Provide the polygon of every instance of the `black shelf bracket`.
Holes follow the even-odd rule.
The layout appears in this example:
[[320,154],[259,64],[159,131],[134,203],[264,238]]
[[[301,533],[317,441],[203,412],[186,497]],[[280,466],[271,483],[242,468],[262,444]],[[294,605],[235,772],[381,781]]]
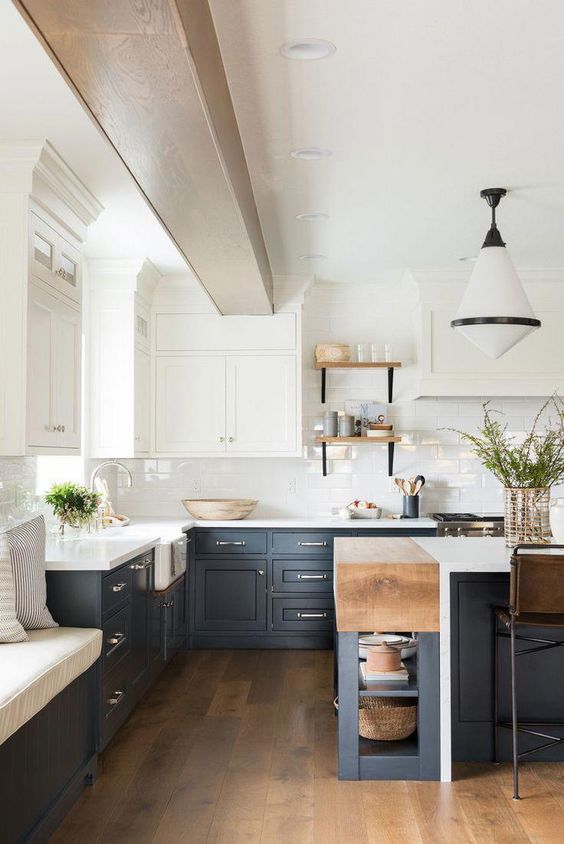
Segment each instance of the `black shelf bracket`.
[[388,445],[388,477],[393,476],[394,472],[394,459],[395,443],[391,442]]
[[[387,368],[388,384],[388,402],[390,405],[393,401],[394,367]],[[327,370],[326,366],[320,369],[321,375],[321,403],[326,404],[326,392]]]
[[[395,442],[388,442],[388,476],[391,477],[394,473],[394,462]],[[323,477],[326,477],[328,473],[327,448],[327,442],[321,442],[322,458],[322,473]]]

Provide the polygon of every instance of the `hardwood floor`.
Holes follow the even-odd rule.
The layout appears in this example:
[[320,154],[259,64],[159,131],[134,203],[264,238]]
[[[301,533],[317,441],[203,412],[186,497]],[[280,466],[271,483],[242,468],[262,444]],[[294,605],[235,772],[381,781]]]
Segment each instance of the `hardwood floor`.
[[336,721],[332,707],[332,653],[324,651],[194,651],[177,657],[102,756],[97,783],[85,792],[51,840],[52,844],[103,842],[107,844],[177,844],[307,844],[467,844],[525,844],[550,844],[564,841],[564,764],[524,763],[522,770],[522,802],[511,801],[511,767],[475,764],[457,765],[455,783],[368,782],[338,782],[336,778]]

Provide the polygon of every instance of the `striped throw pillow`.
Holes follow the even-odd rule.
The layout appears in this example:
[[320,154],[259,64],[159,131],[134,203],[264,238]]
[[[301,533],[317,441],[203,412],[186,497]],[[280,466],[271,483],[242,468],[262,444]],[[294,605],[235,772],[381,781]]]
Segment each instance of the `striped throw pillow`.
[[11,643],[24,641],[28,639],[24,629],[17,618],[16,609],[15,588],[7,538],[5,533],[0,533],[0,643]]
[[10,530],[7,534],[15,586],[17,618],[26,630],[57,627],[58,625],[53,619],[46,605],[45,551],[46,531],[44,516],[38,516]]

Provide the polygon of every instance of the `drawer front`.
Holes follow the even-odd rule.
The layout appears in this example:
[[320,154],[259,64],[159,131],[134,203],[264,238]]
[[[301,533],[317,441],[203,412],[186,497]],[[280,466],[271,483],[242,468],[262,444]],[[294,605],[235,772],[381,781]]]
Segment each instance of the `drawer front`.
[[333,566],[331,561],[325,560],[273,560],[273,577],[272,586],[273,592],[306,592],[310,593],[323,592],[321,593],[332,592],[333,586]]
[[102,669],[105,673],[115,666],[123,657],[127,655],[130,649],[131,609],[131,605],[127,604],[123,609],[117,612],[108,620],[103,624]]
[[287,532],[273,532],[272,537],[272,549],[274,554],[311,555],[332,557],[333,553],[333,543],[334,537],[333,533],[323,532],[317,533],[303,532],[299,533]]
[[221,530],[199,531],[196,535],[196,554],[211,554],[215,556],[225,554],[233,555],[240,554],[264,555],[267,551],[267,535],[265,531],[255,531],[235,530]]
[[102,613],[105,614],[117,607],[130,597],[131,593],[131,571],[127,565],[104,577],[102,583]]
[[335,614],[333,599],[328,598],[314,598],[310,599],[298,598],[273,598],[272,603],[272,626],[275,631],[329,632],[333,630]]
[[130,707],[130,690],[128,674],[128,661],[125,660],[103,679],[102,687],[100,713],[102,746],[104,745],[124,720]]

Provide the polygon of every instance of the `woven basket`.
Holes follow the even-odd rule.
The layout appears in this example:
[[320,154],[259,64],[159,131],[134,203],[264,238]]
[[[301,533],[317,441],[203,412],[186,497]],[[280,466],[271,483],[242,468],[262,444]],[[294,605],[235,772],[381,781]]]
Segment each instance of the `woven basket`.
[[405,739],[415,731],[417,724],[417,703],[411,698],[362,697],[359,701],[359,733],[362,737],[373,740],[390,741]]

